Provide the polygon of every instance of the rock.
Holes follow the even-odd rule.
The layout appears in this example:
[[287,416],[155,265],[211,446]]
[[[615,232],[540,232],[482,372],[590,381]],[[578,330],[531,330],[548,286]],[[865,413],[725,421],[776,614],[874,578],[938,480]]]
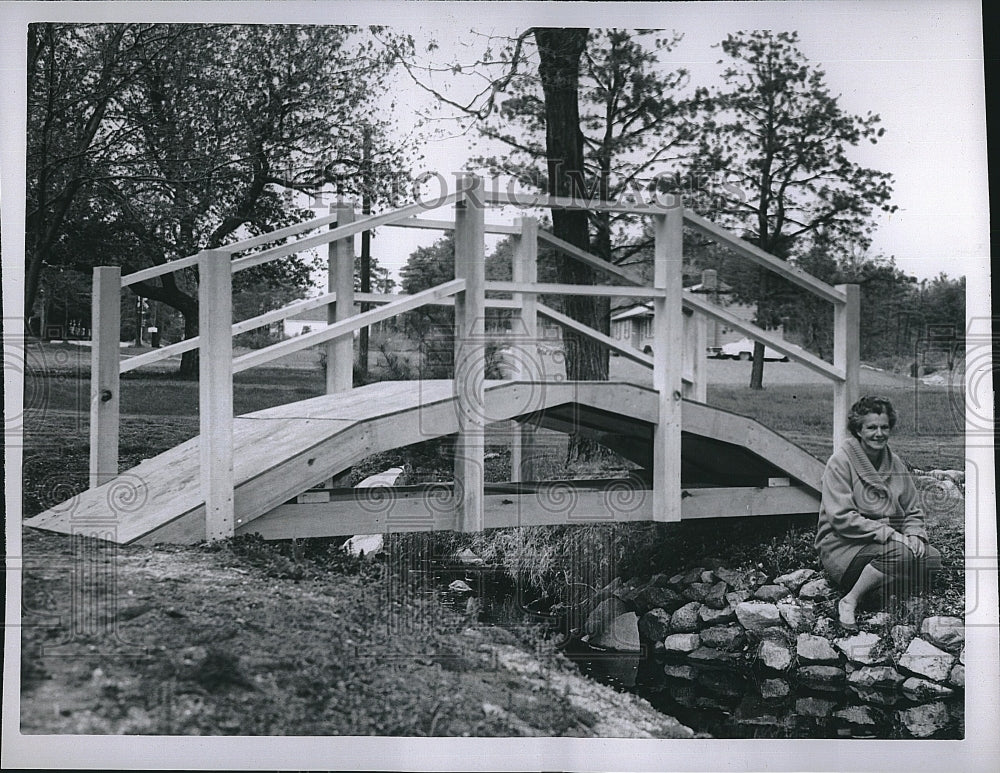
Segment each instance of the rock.
[[785,671],[792,667],[794,660],[792,652],[788,647],[780,642],[767,639],[762,641],[758,650],[758,657],[761,664],[766,668],[773,671]]
[[[460,564],[472,566],[479,566],[483,564],[484,560],[476,554],[470,548],[466,548],[455,554],[454,559]],[[620,579],[616,578],[616,581],[620,584]]]
[[667,587],[669,583],[669,579],[667,575],[662,573],[657,573],[652,576],[648,582],[648,586],[653,587]]
[[905,680],[893,666],[865,666],[854,671],[848,676],[847,680],[850,685],[868,688],[872,687],[895,688]]
[[789,684],[785,679],[769,678],[762,681],[759,686],[761,697],[768,700],[787,697],[791,689]]
[[881,611],[874,614],[864,622],[865,625],[873,627],[884,627],[891,621],[891,617],[887,612]]
[[683,664],[666,664],[664,667],[664,672],[666,676],[674,678],[688,680],[692,681],[696,679],[698,675],[698,671],[694,666]]
[[964,645],[959,655],[959,662],[963,665],[965,665],[965,648]]
[[768,578],[767,574],[759,570],[751,570],[744,575],[744,581],[746,584],[747,589],[752,590],[766,583]]
[[902,687],[903,694],[908,698],[915,701],[927,702],[947,697],[954,693],[953,689],[944,685],[928,680],[915,677],[910,677],[903,682]]
[[935,702],[900,710],[897,714],[898,720],[912,736],[919,738],[925,738],[946,727],[949,723],[947,708],[944,703]]
[[654,657],[662,657],[665,653],[665,649],[662,641],[657,640],[652,642],[652,652]]
[[952,669],[948,677],[948,683],[960,689],[964,689],[965,685],[965,666],[957,663]]
[[861,700],[867,703],[873,703],[882,706],[891,706],[899,702],[900,698],[894,690],[862,687],[851,685],[848,689]]
[[722,609],[727,606],[726,595],[727,586],[725,582],[720,581],[711,586],[703,601],[703,603],[709,607],[716,609]]
[[941,616],[932,616],[924,619],[921,625],[920,632],[922,638],[940,648],[953,652],[957,651],[964,645],[965,637],[964,621],[957,617]]
[[670,614],[662,609],[653,609],[646,613],[639,619],[638,628],[639,634],[645,639],[649,641],[655,641],[662,640],[670,633]]
[[792,602],[778,602],[777,607],[782,618],[789,627],[797,633],[812,631],[815,623],[815,612],[812,605],[803,605]]
[[699,582],[695,582],[688,585],[680,594],[691,601],[703,602],[711,589],[712,585],[708,583]]
[[831,639],[837,632],[837,625],[832,618],[823,616],[817,619],[813,627],[813,632],[817,635],[824,636]]
[[665,652],[672,654],[680,653],[685,654],[695,651],[701,643],[700,636],[696,633],[678,633],[669,635],[663,641]]
[[732,586],[741,586],[743,581],[743,575],[740,573],[724,567],[720,567],[714,570],[714,575],[718,580],[723,581]]
[[730,606],[734,608],[740,603],[748,600],[752,597],[750,591],[744,590],[727,592],[725,595],[726,603]]
[[629,611],[625,604],[615,596],[611,596],[598,604],[588,616],[584,624],[584,632],[592,637],[607,628],[615,618]]
[[739,660],[739,655],[734,653],[724,652],[713,648],[702,646],[688,654],[688,659],[696,662],[710,664],[729,665]]
[[826,638],[808,633],[800,633],[796,640],[796,653],[799,661],[803,663],[826,664],[834,664],[839,662],[839,655]]
[[382,534],[373,534],[369,535],[357,535],[353,536],[342,544],[341,548],[352,556],[368,556],[380,553],[384,545],[384,538]]
[[774,604],[756,601],[746,601],[738,604],[735,608],[736,615],[741,625],[748,630],[758,631],[764,628],[782,624],[780,613]]
[[919,638],[914,638],[909,645],[899,661],[899,667],[915,675],[925,677],[934,681],[942,681],[946,679],[955,660],[954,656]]
[[797,699],[795,705],[795,712],[801,716],[824,718],[829,716],[832,712],[836,705],[834,701],[810,696]]
[[687,602],[682,596],[671,588],[655,584],[651,581],[638,587],[630,589],[622,589],[616,593],[617,597],[630,606],[637,614],[642,615],[653,609],[660,608],[672,612]]
[[450,583],[448,587],[450,591],[457,593],[472,593],[474,589],[461,579],[457,579]]
[[772,584],[770,585],[763,585],[756,589],[753,594],[753,598],[770,603],[774,603],[786,597],[791,595],[791,591],[783,585]]
[[714,583],[716,579],[714,573],[710,570],[706,570],[701,573],[700,578],[700,582],[710,584]]
[[731,607],[727,606],[721,609],[715,609],[706,605],[702,605],[699,611],[699,620],[706,626],[713,626],[732,622],[736,620],[735,612]]
[[885,659],[874,653],[875,647],[881,643],[881,637],[873,633],[867,632],[861,632],[851,636],[839,639],[834,642],[835,646],[851,661],[867,665],[877,664]]
[[745,643],[745,635],[742,628],[738,625],[727,625],[725,626],[716,626],[704,629],[700,632],[701,642],[706,646],[725,651],[732,652],[740,650]]
[[677,588],[684,584],[684,578],[686,573],[681,572],[671,576],[668,580],[668,585]]
[[823,665],[807,665],[799,668],[796,673],[797,678],[801,681],[814,684],[837,684],[844,681],[845,677],[845,673],[843,669],[835,666]]
[[866,706],[849,706],[834,712],[833,717],[844,721],[850,724],[858,726],[874,726],[878,724],[876,716],[872,709]]
[[903,651],[909,644],[916,635],[916,626],[900,624],[892,627],[890,634],[894,649],[898,651]]
[[804,584],[799,591],[799,597],[808,600],[821,600],[831,597],[835,592],[833,588],[824,577],[819,577]]
[[634,612],[627,612],[616,617],[605,628],[590,636],[590,644],[595,647],[625,652],[640,652],[641,646],[638,631],[638,619]]
[[814,578],[816,574],[815,570],[807,568],[802,568],[775,578],[773,583],[783,585],[793,593],[797,593],[805,583]]
[[700,582],[702,573],[706,571],[705,567],[699,566],[687,571],[682,577],[681,582],[686,585],[689,585],[693,583]]
[[670,624],[670,628],[671,632],[679,633],[692,632],[698,630],[699,624],[699,612],[702,604],[696,602],[690,602],[677,609],[671,617]]

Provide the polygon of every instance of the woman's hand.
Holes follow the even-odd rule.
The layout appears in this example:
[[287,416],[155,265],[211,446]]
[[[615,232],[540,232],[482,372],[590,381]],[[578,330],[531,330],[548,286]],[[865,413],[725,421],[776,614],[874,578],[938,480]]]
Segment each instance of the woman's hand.
[[906,535],[905,540],[906,544],[917,558],[922,558],[926,551],[926,547],[923,541],[915,535]]

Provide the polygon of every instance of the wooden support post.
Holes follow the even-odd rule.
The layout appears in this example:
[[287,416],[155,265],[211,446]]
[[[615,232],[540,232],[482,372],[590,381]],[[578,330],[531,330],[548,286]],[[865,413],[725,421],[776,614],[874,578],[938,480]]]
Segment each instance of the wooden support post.
[[120,391],[119,386],[120,350],[120,323],[121,271],[119,267],[100,266],[93,269],[92,299],[90,409],[89,484],[92,489],[107,482],[118,474]]
[[[354,316],[354,279],[355,237],[351,236],[331,243],[328,248],[328,291],[337,294],[337,301],[328,307],[328,320],[331,324]],[[351,390],[353,385],[353,332],[329,341],[326,345],[326,394],[332,394]],[[336,206],[331,205],[331,210],[337,213],[337,228],[355,221],[354,208],[339,201]]]
[[695,312],[691,320],[693,324],[693,360],[691,370],[694,383],[691,398],[702,403],[707,402],[707,353],[708,319],[703,315]]
[[[514,378],[521,380],[544,379],[544,366],[539,356],[537,316],[537,297],[533,294],[513,293],[512,298],[519,307],[519,317],[512,329],[515,364]],[[535,218],[523,217],[515,220],[520,232],[516,237],[512,266],[512,278],[514,282],[537,283],[538,224]],[[511,481],[517,482],[535,479],[534,459],[536,452],[537,426],[531,422],[519,422],[513,434],[511,446]]]
[[834,366],[842,370],[846,377],[844,382],[835,382],[834,389],[833,434],[834,450],[839,449],[848,436],[847,419],[850,408],[859,397],[860,341],[860,299],[859,286],[855,284],[842,284],[835,287],[846,295],[845,304],[834,304]]
[[455,297],[455,337],[454,384],[459,430],[456,444],[454,473],[455,481],[456,528],[465,532],[482,530],[485,525],[483,500],[484,494],[485,399],[484,390],[485,364],[485,231],[482,177],[469,175],[459,180],[467,192],[456,206],[455,229],[455,276],[466,280],[466,289]]
[[681,517],[681,438],[683,323],[682,307],[683,207],[679,200],[676,206],[655,217],[654,287],[665,291],[664,296],[654,299],[653,373],[654,387],[658,393],[658,418],[653,437],[653,518],[658,521],[679,521]]
[[199,255],[199,335],[200,339],[199,374],[201,489],[206,511],[206,540],[225,539],[234,535],[233,413],[232,295],[230,257],[227,252],[207,250]]

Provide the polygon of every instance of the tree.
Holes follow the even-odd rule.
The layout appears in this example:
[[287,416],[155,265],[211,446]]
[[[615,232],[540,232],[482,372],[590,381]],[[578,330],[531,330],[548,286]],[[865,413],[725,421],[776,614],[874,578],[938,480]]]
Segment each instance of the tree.
[[[729,62],[722,75],[723,87],[714,90],[705,104],[697,152],[691,163],[695,174],[707,180],[716,179],[708,215],[782,260],[808,251],[809,240],[822,230],[828,238],[868,247],[874,210],[895,211],[890,202],[892,175],[860,166],[849,158],[849,150],[865,140],[875,143],[883,133],[878,114],[852,115],[844,111],[825,85],[825,72],[811,64],[797,46],[799,36],[794,32],[755,31],[730,34],[720,45]],[[757,302],[757,325],[773,327],[783,296],[788,297],[787,284],[763,274],[753,286],[740,288],[747,300]],[[750,388],[761,389],[763,374],[763,345],[756,344]]]
[[[59,45],[60,41],[89,41],[120,32],[123,40],[140,39],[128,49],[129,76],[106,100],[90,147],[102,150],[114,145],[115,153],[88,152],[84,173],[78,174],[78,193],[87,193],[86,207],[76,207],[77,217],[86,218],[93,209],[103,213],[98,224],[113,240],[120,252],[89,256],[92,263],[118,263],[126,271],[164,263],[248,235],[262,234],[309,217],[311,213],[294,205],[293,192],[315,194],[330,184],[347,193],[361,189],[361,126],[351,118],[359,105],[370,105],[384,93],[384,77],[393,63],[369,36],[352,27],[153,25],[97,25],[89,28],[67,27],[55,31],[63,35],[46,49],[51,60],[57,51],[88,51],[87,46]],[[185,337],[197,334],[197,270],[188,269],[133,286],[136,293],[176,308],[185,318]],[[236,274],[236,285],[306,288],[311,283],[309,259],[295,257]],[[89,98],[91,78],[83,78],[75,98],[67,97],[66,134],[75,136],[90,114],[72,109]],[[366,165],[373,177],[404,168],[399,151],[388,145]],[[28,226],[42,233],[67,228],[43,214]],[[89,74],[99,57],[92,54],[77,61],[73,67]],[[182,373],[195,375],[195,352],[183,357]],[[168,56],[148,39],[177,41]],[[37,78],[31,87],[41,105],[45,83]],[[56,67],[39,55],[38,73]]]

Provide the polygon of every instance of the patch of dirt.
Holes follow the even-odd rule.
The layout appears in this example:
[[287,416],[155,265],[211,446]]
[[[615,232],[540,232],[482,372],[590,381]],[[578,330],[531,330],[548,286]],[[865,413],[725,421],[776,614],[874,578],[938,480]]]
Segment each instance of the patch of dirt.
[[485,628],[441,605],[433,592],[376,562],[343,563],[330,571],[303,570],[292,559],[280,573],[253,554],[226,547],[119,547],[98,541],[24,530],[21,731],[26,734],[506,736],[692,737],[693,732],[638,698],[592,682],[540,639],[530,642],[505,629]]

